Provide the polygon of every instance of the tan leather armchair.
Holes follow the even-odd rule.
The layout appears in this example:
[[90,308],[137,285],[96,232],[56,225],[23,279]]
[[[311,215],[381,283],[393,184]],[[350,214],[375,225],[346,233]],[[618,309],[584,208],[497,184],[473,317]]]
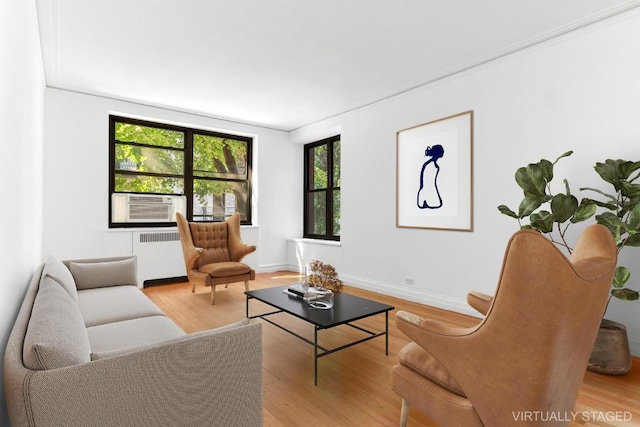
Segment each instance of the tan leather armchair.
[[240,215],[236,213],[223,222],[188,222],[182,214],[177,213],[176,217],[186,268],[187,276],[194,293],[196,284],[211,286],[211,304],[215,304],[215,291],[216,285],[238,282],[244,282],[245,290],[249,290],[249,281],[255,279],[255,271],[240,261],[247,255],[255,251],[257,246],[244,244],[241,239],[240,228]]
[[607,301],[617,260],[616,246],[609,231],[603,225],[591,225],[582,233],[569,260],[545,237],[535,231],[522,230],[514,234],[507,245],[495,298],[479,293],[470,293],[469,301],[487,314],[477,325],[469,328],[456,327],[401,311],[396,314],[396,323],[400,330],[413,340],[399,352],[399,363],[392,370],[392,389],[402,397],[401,425],[406,425],[410,404],[443,426],[567,425],[571,415]]

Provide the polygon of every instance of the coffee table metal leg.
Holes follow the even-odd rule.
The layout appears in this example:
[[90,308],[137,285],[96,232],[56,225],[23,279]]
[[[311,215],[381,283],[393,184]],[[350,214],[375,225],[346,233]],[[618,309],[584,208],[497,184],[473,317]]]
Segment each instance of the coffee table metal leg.
[[389,356],[388,355],[388,340],[389,336],[388,321],[388,317],[389,313],[387,310],[385,313],[385,355]]
[[318,327],[314,325],[314,385],[317,386],[317,379],[318,359]]

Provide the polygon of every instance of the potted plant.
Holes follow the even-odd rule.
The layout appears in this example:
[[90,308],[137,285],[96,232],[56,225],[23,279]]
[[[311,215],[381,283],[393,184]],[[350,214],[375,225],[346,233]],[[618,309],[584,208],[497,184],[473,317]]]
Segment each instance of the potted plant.
[[[586,187],[579,190],[594,192],[604,197],[604,201],[587,198],[580,200],[572,194],[567,179],[563,180],[565,191],[553,195],[551,183],[554,177],[553,166],[562,158],[569,156],[574,152],[570,151],[561,155],[553,162],[543,159],[538,162],[519,168],[514,176],[524,195],[517,213],[504,205],[497,206],[500,212],[517,220],[521,228],[533,229],[548,236],[553,242],[565,248],[571,254],[572,249],[565,237],[568,228],[571,224],[585,221],[595,216],[595,220],[609,229],[613,236],[619,251],[626,246],[640,246],[640,184],[633,183],[640,178],[640,162],[607,159],[604,163],[596,163],[595,170],[604,181],[613,186],[614,192],[610,194],[599,189]],[[593,371],[613,375],[624,375],[631,369],[631,362],[626,327],[619,323],[603,319],[588,368]],[[639,300],[640,292],[626,287],[630,277],[630,272],[626,267],[618,265],[612,285],[611,296],[626,301]],[[603,208],[605,212],[595,215],[598,207]]]

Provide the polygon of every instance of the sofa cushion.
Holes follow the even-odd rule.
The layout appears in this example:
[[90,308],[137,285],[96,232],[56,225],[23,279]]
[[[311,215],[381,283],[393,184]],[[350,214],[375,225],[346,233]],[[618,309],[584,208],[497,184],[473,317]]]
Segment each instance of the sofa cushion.
[[60,260],[50,255],[44,266],[42,274],[43,277],[47,275],[60,284],[74,300],[77,303],[78,298],[76,284],[72,274],[67,266],[63,264]]
[[112,352],[125,352],[133,348],[156,343],[184,335],[186,334],[171,320],[165,316],[152,316],[142,318],[123,321],[100,325],[87,328],[87,332],[91,346],[92,352],[91,358],[94,360],[101,358],[101,353]]
[[162,311],[135,286],[124,285],[126,286],[117,286],[79,290],[78,293],[78,307],[82,315],[86,327],[150,316],[165,315]]
[[237,322],[213,329],[187,334],[183,334],[179,336],[159,342],[139,346],[121,350],[103,351],[92,353],[92,360],[104,359],[121,355],[135,351],[141,351],[160,345],[170,345],[187,340],[197,340],[202,337],[205,336],[220,334],[230,330],[244,327],[250,324],[250,319],[246,318]]
[[44,276],[41,281],[38,292],[35,298],[23,346],[23,356],[24,364],[28,369],[40,370],[60,368],[74,365],[89,362],[91,351],[88,337],[81,314],[74,300],[60,284],[48,276]]
[[93,262],[78,262],[70,261],[69,268],[75,280],[77,289],[85,289],[123,285],[137,285],[137,260],[135,256],[124,260]]

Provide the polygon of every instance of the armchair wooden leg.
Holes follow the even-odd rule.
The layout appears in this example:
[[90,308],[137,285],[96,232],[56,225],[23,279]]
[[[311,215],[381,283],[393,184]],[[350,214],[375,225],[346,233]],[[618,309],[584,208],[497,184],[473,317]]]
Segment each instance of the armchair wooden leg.
[[215,305],[215,289],[216,285],[211,285],[211,305]]
[[408,418],[409,408],[409,404],[404,398],[402,401],[402,405],[400,423],[400,427],[406,427]]
[[249,281],[246,281],[244,282],[245,286],[245,291],[249,291]]
[[190,283],[192,284],[192,293],[196,292],[195,291],[195,282]]

